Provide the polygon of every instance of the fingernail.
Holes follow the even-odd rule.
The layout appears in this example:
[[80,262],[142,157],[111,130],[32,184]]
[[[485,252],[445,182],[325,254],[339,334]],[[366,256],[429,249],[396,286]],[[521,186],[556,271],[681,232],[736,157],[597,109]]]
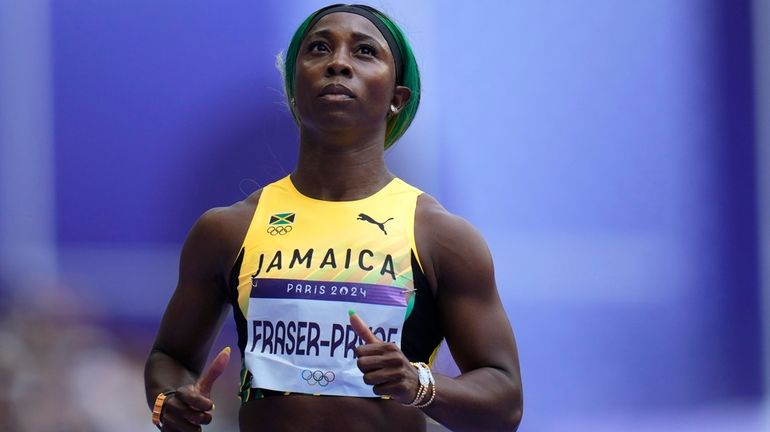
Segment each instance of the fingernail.
[[224,349],[223,351],[229,354],[230,354],[231,350],[231,349],[229,346],[225,348]]
[[349,309],[348,312],[349,316],[352,316],[356,314],[356,313],[353,309]]
[[216,405],[214,404],[212,404],[212,411],[214,411],[216,407]]

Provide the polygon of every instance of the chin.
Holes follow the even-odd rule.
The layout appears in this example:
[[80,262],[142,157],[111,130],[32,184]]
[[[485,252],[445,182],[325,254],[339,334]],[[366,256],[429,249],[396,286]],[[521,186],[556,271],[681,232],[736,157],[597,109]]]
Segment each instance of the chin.
[[336,111],[328,111],[322,115],[317,116],[308,122],[303,120],[303,124],[308,128],[324,132],[330,133],[346,131],[354,128],[360,124],[360,121],[356,121],[356,119],[347,112],[334,110]]

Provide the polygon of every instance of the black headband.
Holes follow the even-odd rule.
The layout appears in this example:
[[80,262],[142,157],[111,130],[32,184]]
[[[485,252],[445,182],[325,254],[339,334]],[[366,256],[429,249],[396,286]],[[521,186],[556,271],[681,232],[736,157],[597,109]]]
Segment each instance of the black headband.
[[302,41],[309,31],[321,18],[332,13],[343,12],[356,14],[367,19],[375,25],[386,40],[392,54],[394,60],[396,72],[396,83],[401,85],[402,71],[403,66],[400,49],[391,32],[378,16],[377,17],[370,7],[363,5],[349,5],[337,4],[320,9],[306,28],[305,32],[302,36]]

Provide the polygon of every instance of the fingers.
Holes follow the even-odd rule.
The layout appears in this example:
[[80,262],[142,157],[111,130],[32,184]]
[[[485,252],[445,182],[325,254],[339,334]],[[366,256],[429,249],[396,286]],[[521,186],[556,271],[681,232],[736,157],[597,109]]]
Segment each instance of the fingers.
[[377,369],[364,373],[363,381],[368,385],[378,385],[387,383],[408,382],[410,379],[409,373],[404,369],[400,368],[396,369],[392,368],[390,369]]
[[193,385],[189,385],[179,389],[174,396],[169,397],[163,407],[162,415],[163,431],[180,431],[185,432],[202,430],[200,426],[208,424],[212,421],[212,416],[210,412],[202,411],[188,404],[188,402],[192,402],[199,407],[205,405],[211,406],[211,401],[199,395]]
[[[200,412],[204,412],[212,410],[213,406],[213,401],[208,397],[203,395],[196,386],[188,385],[177,390],[177,392],[172,400],[170,401],[172,406],[179,406],[180,409],[185,408]],[[176,399],[179,403],[173,403]]]
[[404,404],[410,403],[414,400],[418,390],[418,387],[410,386],[404,382],[388,382],[382,384],[374,385],[372,389],[374,394],[381,396],[388,396],[391,398]]
[[177,415],[168,414],[164,414],[163,419],[163,425],[162,432],[197,432],[202,431],[202,427],[199,425],[192,424],[184,419]]
[[215,381],[224,371],[230,359],[230,347],[226,347],[220,352],[196,382],[196,386],[199,392],[204,396],[209,397]]
[[212,420],[212,416],[210,412],[192,412],[184,415],[184,419],[188,422],[195,425],[206,425],[210,424]]
[[369,385],[373,386],[372,390],[376,394],[382,396],[388,396],[402,403],[412,403],[419,388],[419,381],[414,371],[403,369],[379,369],[364,374],[364,382]]
[[364,345],[356,346],[357,366],[364,374],[363,379],[366,384],[373,386],[373,392],[378,395],[391,397],[404,403],[408,403],[413,400],[419,386],[419,381],[415,369],[396,344],[392,343],[385,343],[375,336],[365,323],[354,311],[349,310],[350,324],[358,336],[362,338]]
[[377,343],[382,341],[376,337],[359,316],[353,310],[349,310],[350,319],[350,323],[357,335],[362,338],[365,344]]
[[213,410],[214,404],[210,397],[211,391],[214,383],[223,372],[226,367],[230,357],[230,348],[228,347],[220,352],[195,383],[178,388],[174,394],[166,399],[161,415],[164,431],[178,432],[192,432],[201,431],[201,425],[208,425],[212,420],[212,415],[210,411]]
[[357,347],[356,351],[357,361],[357,366],[361,371],[365,373],[372,370],[386,368],[412,367],[395,344],[390,343],[376,345],[364,345]]
[[163,430],[174,432],[192,432],[201,431],[201,425],[208,425],[212,420],[212,415],[210,411],[213,410],[214,404],[210,397],[213,384],[224,371],[230,359],[230,348],[226,346],[215,358],[195,383],[181,387],[171,396],[165,402],[162,413]]
[[[163,432],[195,432],[202,431],[201,424],[196,424],[192,423],[182,416],[180,415],[169,414],[165,415],[164,413],[163,420]],[[209,424],[207,423],[201,423],[204,424]]]

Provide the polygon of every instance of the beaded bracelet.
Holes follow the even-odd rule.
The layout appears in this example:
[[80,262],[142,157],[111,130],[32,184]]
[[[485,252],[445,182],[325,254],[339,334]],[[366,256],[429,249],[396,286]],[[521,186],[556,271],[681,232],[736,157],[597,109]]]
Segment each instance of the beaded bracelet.
[[427,375],[423,371],[422,367],[420,363],[411,362],[410,364],[417,369],[418,375],[418,379],[419,387],[416,395],[413,401],[407,404],[402,404],[408,406],[414,406],[421,402],[427,392],[427,386],[428,382]]
[[432,371],[426,366],[425,370],[426,369],[429,375],[429,379],[431,391],[431,395],[429,399],[426,403],[422,404],[415,405],[415,407],[419,408],[423,408],[428,406],[434,401],[436,394],[436,385],[435,380],[432,374]]
[[[420,387],[415,398],[411,403],[406,405],[420,408],[425,407],[432,403],[436,395],[435,382],[430,368],[427,364],[420,362],[412,362],[411,364],[417,369],[418,373]],[[429,390],[432,390],[430,398],[427,403],[422,403]]]

